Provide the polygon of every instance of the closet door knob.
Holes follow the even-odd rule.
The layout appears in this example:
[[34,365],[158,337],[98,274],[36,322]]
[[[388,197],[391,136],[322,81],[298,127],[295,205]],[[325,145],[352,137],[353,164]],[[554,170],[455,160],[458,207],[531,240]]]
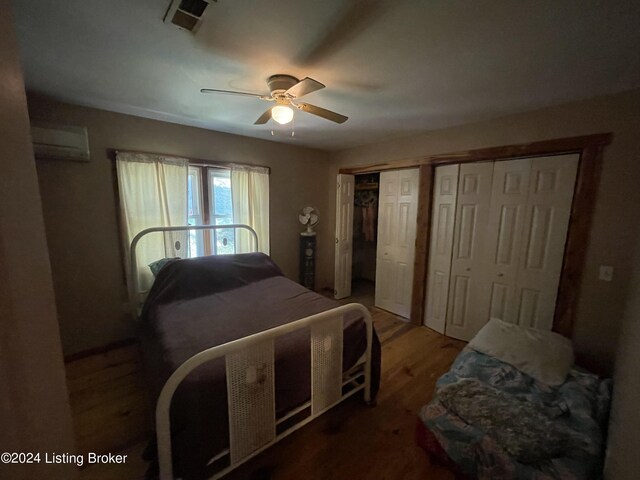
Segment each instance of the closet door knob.
[[468,267],[465,269],[467,272],[471,271],[471,269],[472,268]]
[[502,277],[505,275],[502,273],[498,273],[497,277],[498,275],[498,277]]

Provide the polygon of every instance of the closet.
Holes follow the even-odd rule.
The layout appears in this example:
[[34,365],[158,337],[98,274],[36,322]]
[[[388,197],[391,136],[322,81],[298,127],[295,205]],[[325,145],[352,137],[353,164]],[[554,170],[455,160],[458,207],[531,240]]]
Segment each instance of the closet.
[[335,255],[335,287],[334,296],[339,299],[351,296],[352,279],[375,279],[375,306],[407,318],[411,312],[419,182],[419,168],[410,168],[363,175],[338,175],[337,182]]
[[376,255],[378,230],[377,232],[379,200],[379,187],[380,173],[375,173],[355,175],[353,231],[352,276],[352,284],[354,292],[372,291],[376,276],[376,268],[377,262]]
[[492,317],[526,326],[544,329],[552,329],[557,292],[563,260],[568,225],[579,158],[577,154],[445,165],[435,168],[424,325],[452,337],[468,340]]
[[[380,174],[376,172],[356,175],[347,175],[339,174],[337,178],[335,258],[335,280],[334,295],[337,300],[355,295],[364,295],[373,297],[373,286],[376,279],[377,260],[376,255],[378,234],[379,186]],[[355,293],[351,290],[355,287]]]

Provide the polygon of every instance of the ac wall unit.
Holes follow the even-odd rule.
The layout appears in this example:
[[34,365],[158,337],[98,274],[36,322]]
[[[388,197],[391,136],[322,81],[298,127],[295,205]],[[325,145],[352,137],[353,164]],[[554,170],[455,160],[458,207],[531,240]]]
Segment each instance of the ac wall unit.
[[32,125],[31,128],[35,158],[43,158],[67,160],[82,161],[90,161],[89,150],[88,136],[86,127],[72,126],[58,126]]

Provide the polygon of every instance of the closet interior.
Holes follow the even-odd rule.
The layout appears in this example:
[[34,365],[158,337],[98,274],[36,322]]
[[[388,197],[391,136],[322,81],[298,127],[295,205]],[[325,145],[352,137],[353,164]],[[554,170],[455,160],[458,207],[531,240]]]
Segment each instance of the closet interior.
[[379,187],[380,173],[369,173],[367,174],[355,175],[353,211],[353,240],[352,267],[352,295],[361,297],[365,296],[370,298],[369,303],[373,303],[373,296],[375,291],[376,269],[376,258],[378,231]]

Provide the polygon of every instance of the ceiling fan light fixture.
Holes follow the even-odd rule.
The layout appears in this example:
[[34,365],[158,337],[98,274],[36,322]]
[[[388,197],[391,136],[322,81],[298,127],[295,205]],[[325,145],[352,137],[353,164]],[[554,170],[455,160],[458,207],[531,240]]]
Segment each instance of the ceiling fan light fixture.
[[276,105],[271,110],[271,115],[273,119],[280,124],[284,125],[292,121],[294,112],[290,107],[281,105]]

